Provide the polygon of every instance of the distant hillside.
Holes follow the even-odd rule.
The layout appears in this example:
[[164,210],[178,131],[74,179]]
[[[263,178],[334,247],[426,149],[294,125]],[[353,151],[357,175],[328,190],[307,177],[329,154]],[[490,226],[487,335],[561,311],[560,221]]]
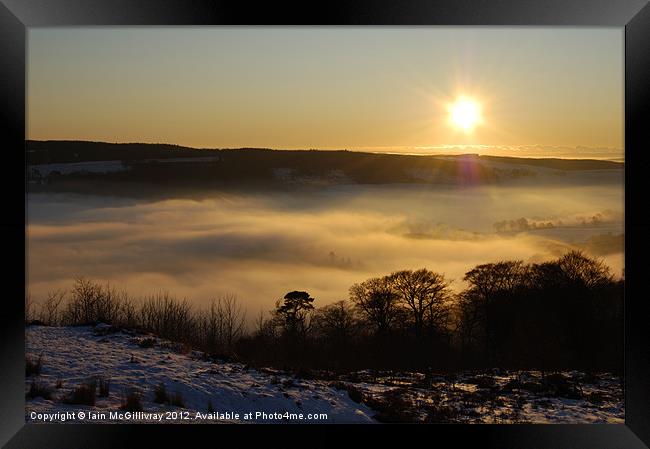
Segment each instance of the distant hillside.
[[622,169],[624,165],[622,162],[617,162],[605,160],[581,159],[538,158],[525,158],[511,157],[489,156],[480,156],[481,160],[488,161],[492,161],[511,164],[525,165],[529,165],[559,170],[592,170],[615,169]]
[[349,160],[356,160],[369,157],[375,160],[388,161],[401,160],[411,162],[435,159],[452,159],[490,161],[521,165],[528,165],[563,170],[620,169],[623,165],[617,162],[598,160],[577,159],[527,158],[469,155],[440,156],[435,154],[430,156],[368,153],[347,151],[307,150],[295,150],[287,151],[258,148],[223,149],[200,149],[168,144],[124,143],[116,143],[77,141],[42,141],[28,140],[26,145],[27,153],[27,163],[31,165],[42,164],[116,160],[129,161],[140,161],[150,159],[162,159],[204,157],[237,152],[247,156],[258,157],[271,151],[272,158],[283,162],[289,158],[315,162],[321,159],[332,161],[332,159]]
[[297,186],[317,186],[341,184],[392,184],[477,185],[525,180],[556,182],[570,173],[600,173],[593,170],[608,170],[621,171],[625,165],[616,162],[596,160],[535,159],[471,155],[433,156],[367,153],[342,150],[278,150],[249,148],[233,149],[199,149],[163,144],[116,144],[96,142],[64,141],[27,141],[28,174],[31,191],[44,190],[86,191],[100,189],[114,191],[135,185],[154,189],[273,188],[289,188]]
[[27,153],[27,164],[33,164],[64,163],[111,160],[133,160],[204,156],[214,150],[203,150],[167,144],[115,143],[76,141],[40,141],[28,140],[26,145]]

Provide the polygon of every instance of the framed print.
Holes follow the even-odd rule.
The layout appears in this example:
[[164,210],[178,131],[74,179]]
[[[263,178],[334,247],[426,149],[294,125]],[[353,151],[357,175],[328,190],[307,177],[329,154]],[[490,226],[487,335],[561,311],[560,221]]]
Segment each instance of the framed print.
[[396,430],[430,442],[444,438],[471,445],[504,448],[643,448],[650,442],[648,332],[644,272],[649,226],[645,211],[645,118],[648,108],[650,6],[645,1],[487,2],[330,3],[307,9],[265,5],[254,8],[216,1],[64,1],[42,2],[5,0],[0,4],[3,114],[6,127],[3,233],[7,248],[2,348],[2,443],[9,447],[118,447],[135,445],[135,438],[170,444],[249,437],[248,428],[281,440],[297,430],[307,438],[341,439],[340,429],[370,440]]

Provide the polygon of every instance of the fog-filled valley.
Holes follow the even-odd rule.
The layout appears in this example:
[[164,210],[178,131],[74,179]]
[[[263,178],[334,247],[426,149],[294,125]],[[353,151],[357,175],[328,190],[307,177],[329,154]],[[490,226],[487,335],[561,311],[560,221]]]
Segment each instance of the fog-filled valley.
[[520,182],[474,185],[388,184],[335,184],[283,191],[213,190],[176,198],[145,198],[53,192],[28,194],[28,291],[35,302],[52,290],[69,288],[76,276],[104,281],[137,295],[165,290],[178,297],[187,297],[193,304],[202,305],[225,293],[236,295],[249,312],[249,317],[271,309],[275,301],[291,290],[306,290],[322,305],[346,298],[351,284],[401,269],[427,268],[445,274],[456,291],[463,289],[462,275],[477,264],[502,260],[545,261],[576,248],[603,259],[617,278],[623,271],[623,170],[566,171],[550,183],[530,179]]

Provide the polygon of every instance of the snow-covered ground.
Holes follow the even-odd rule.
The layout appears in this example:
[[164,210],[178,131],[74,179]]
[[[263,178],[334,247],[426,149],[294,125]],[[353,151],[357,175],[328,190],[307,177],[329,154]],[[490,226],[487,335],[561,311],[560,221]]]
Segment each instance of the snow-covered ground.
[[356,184],[353,180],[345,174],[343,170],[338,169],[334,170],[330,170],[320,175],[312,175],[302,174],[297,170],[293,168],[274,168],[272,171],[275,179],[283,182],[289,185],[310,185],[327,186],[345,184]]
[[[47,177],[55,171],[62,175],[67,175],[77,173],[110,173],[126,171],[131,169],[130,165],[120,160],[101,160],[99,161],[93,161],[41,164],[29,165],[31,175],[39,177]],[[220,156],[216,156],[156,159],[146,159],[141,163],[181,163],[216,162],[220,161]]]
[[[253,370],[241,364],[207,361],[199,352],[182,350],[181,346],[155,337],[99,325],[95,327],[63,327],[29,326],[26,330],[27,359],[34,361],[41,357],[41,374],[28,376],[25,385],[26,394],[35,382],[49,391],[49,400],[42,397],[26,398],[26,421],[62,421],[60,413],[70,412],[76,415],[67,421],[79,421],[78,412],[85,413],[82,422],[168,422],[201,423],[228,422],[324,422],[363,423],[390,421],[488,423],[624,423],[623,392],[621,378],[607,373],[582,373],[577,371],[554,373],[500,371],[472,372],[448,375],[362,371],[340,376],[320,376],[329,380],[306,380],[280,371],[269,369]],[[100,377],[111,382],[108,397],[97,397],[94,406],[67,404],[66,400],[74,389],[89,379]],[[143,414],[129,416],[120,410],[126,391],[137,390],[142,398]],[[155,403],[154,388],[163,383],[170,398],[180,393],[182,406]]]
[[64,175],[75,173],[109,173],[129,170],[127,166],[123,164],[121,160],[109,160],[105,161],[92,161],[68,163],[59,163],[30,165],[31,173],[46,177],[55,172]]
[[484,372],[468,372],[451,375],[426,375],[419,373],[356,373],[354,377],[356,389],[362,393],[366,403],[374,404],[373,398],[390,407],[387,419],[394,419],[399,416],[418,422],[493,423],[503,424],[512,423],[572,423],[624,423],[624,405],[621,378],[608,373],[596,373],[588,374],[577,371],[546,373],[546,384],[540,371],[517,372],[501,370],[492,370]]
[[[32,413],[85,412],[85,422],[115,422],[121,419],[111,419],[110,412],[119,412],[125,390],[136,388],[141,394],[144,412],[162,414],[163,418],[147,416],[143,419],[137,416],[136,422],[170,422],[167,417],[177,422],[309,422],[362,423],[372,422],[373,411],[366,406],[352,401],[345,390],[337,390],[324,381],[305,381],[271,371],[263,373],[235,363],[215,363],[203,360],[197,352],[180,353],[174,344],[158,339],[152,348],[140,347],[139,342],[148,337],[122,332],[103,334],[90,327],[61,327],[29,326],[26,331],[26,356],[35,359],[42,355],[42,374],[26,378],[26,392],[29,391],[32,380],[38,380],[51,390],[50,400],[39,397],[26,400],[26,421],[41,421],[38,417],[34,420]],[[110,380],[110,390],[107,398],[97,397],[95,406],[65,404],[64,400],[76,386],[97,375]],[[163,382],[169,395],[181,394],[185,407],[154,403],[154,387]],[[90,421],[89,411],[107,414],[107,419]],[[278,419],[264,419],[255,412],[282,415],[290,413]],[[239,415],[239,419],[215,414],[228,412]],[[310,420],[309,414],[327,414]],[[305,419],[291,419],[302,413]],[[244,419],[246,413],[252,413],[251,419]],[[204,415],[197,418],[197,411]],[[210,417],[210,407],[214,412]]]

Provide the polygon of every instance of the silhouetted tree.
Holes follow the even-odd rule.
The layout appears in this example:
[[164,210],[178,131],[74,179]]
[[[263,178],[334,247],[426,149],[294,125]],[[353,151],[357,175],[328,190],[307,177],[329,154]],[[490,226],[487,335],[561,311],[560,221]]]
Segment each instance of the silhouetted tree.
[[485,300],[489,300],[498,292],[507,291],[511,291],[522,282],[522,278],[525,274],[526,267],[522,261],[501,261],[503,262],[492,263],[479,265],[465,274],[464,280],[468,282]]
[[469,289],[460,293],[457,297],[457,318],[458,322],[456,328],[457,335],[460,339],[460,344],[463,351],[463,355],[467,355],[471,349],[479,343],[485,341],[484,309],[481,303],[481,299],[477,291],[473,289]]
[[351,300],[369,325],[374,328],[377,335],[385,336],[390,334],[400,310],[399,297],[386,278],[372,278],[358,284],[355,284],[351,287],[349,292]]
[[607,285],[613,281],[613,278],[608,267],[600,260],[587,257],[580,251],[571,251],[560,258],[557,263],[561,271],[564,275],[567,281],[575,286],[587,288],[595,288]]
[[214,353],[222,353],[232,351],[234,343],[243,335],[245,324],[245,313],[242,306],[237,300],[236,296],[227,294],[217,299],[213,299],[208,310],[199,315],[199,322],[202,333],[202,337],[209,352]]
[[275,313],[283,327],[285,337],[292,339],[304,339],[309,329],[309,315],[314,308],[313,303],[314,299],[306,291],[292,291],[285,295],[282,302],[277,301]]
[[447,301],[450,295],[449,282],[445,280],[444,275],[425,269],[414,270],[404,270],[393,273],[386,278],[387,284],[398,294],[400,299],[410,310],[412,315],[415,333],[418,338],[423,336],[425,326],[434,331],[441,331],[445,329],[449,312]]
[[[458,296],[459,319],[458,328],[459,338],[464,349],[476,348],[477,341],[482,341],[487,364],[514,367],[563,368],[591,368],[608,366],[612,369],[620,368],[622,349],[622,326],[623,280],[615,281],[604,262],[573,250],[556,260],[528,265],[518,262],[502,262],[477,266],[465,275],[470,287]],[[482,353],[475,350],[474,355]]]
[[357,325],[354,309],[349,305],[347,301],[342,300],[321,308],[316,311],[314,318],[314,323],[320,336],[336,344],[347,344],[354,336]]
[[465,274],[464,280],[470,284],[470,293],[465,296],[465,301],[473,301],[473,305],[466,304],[466,307],[473,308],[473,313],[481,315],[482,320],[485,351],[494,363],[498,359],[497,333],[503,333],[503,326],[510,323],[504,315],[498,316],[496,308],[502,309],[497,303],[498,299],[512,298],[516,293],[517,289],[522,286],[526,279],[527,267],[522,261],[503,261],[499,262],[479,265]]

